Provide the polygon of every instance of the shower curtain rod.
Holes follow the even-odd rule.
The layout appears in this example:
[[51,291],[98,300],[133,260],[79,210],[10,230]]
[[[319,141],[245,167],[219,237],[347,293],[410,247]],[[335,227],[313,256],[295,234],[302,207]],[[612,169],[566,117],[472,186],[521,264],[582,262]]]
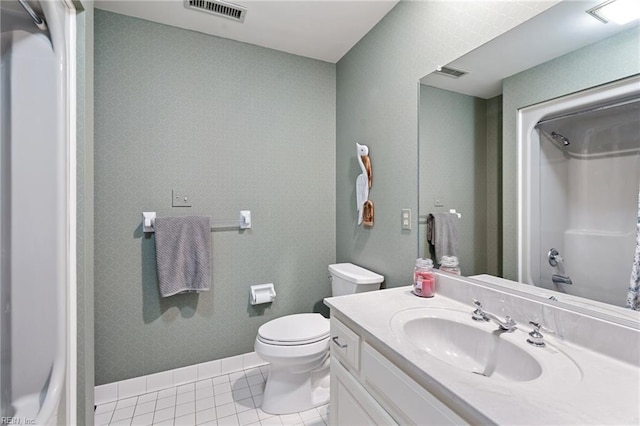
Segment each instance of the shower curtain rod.
[[640,98],[636,97],[632,97],[634,98],[627,99],[603,106],[599,106],[561,115],[542,120],[537,123],[535,127],[537,127],[542,124],[572,117],[586,113],[594,112],[604,110],[629,104],[637,102],[640,102]]
[[47,28],[46,22],[45,22],[43,18],[38,15],[25,0],[18,0],[19,3],[30,16],[33,20],[37,27],[42,30],[46,30]]

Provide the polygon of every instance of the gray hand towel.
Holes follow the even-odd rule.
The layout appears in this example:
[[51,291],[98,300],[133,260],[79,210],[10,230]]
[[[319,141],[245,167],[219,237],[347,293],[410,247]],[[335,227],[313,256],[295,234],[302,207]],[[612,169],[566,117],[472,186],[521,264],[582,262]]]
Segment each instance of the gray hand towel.
[[443,256],[458,256],[458,239],[459,241],[458,225],[459,217],[454,213],[435,213],[434,216],[432,232],[433,232],[433,243],[435,247],[435,255],[439,265]]
[[209,291],[211,284],[211,237],[210,222],[208,217],[189,216],[185,217],[168,217],[156,218],[154,223],[158,281],[161,296],[166,297],[185,292],[198,292]]
[[435,229],[434,221],[435,219],[432,213],[427,215],[426,224],[426,239],[428,243],[433,244],[434,244],[434,227]]

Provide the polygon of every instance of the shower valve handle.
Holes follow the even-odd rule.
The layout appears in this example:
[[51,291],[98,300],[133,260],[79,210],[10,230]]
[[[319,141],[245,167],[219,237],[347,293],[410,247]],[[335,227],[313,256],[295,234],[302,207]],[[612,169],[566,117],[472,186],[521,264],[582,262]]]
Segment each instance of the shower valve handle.
[[551,248],[548,253],[548,262],[552,267],[556,267],[559,263],[562,263],[564,259],[563,258],[555,248]]

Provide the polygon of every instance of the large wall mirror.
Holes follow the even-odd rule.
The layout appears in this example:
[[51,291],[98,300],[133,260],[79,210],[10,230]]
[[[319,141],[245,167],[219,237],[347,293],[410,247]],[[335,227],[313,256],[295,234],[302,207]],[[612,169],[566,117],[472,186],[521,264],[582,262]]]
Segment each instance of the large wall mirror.
[[[640,25],[638,21],[622,25],[600,22],[587,13],[598,1],[564,1],[466,55],[430,73],[420,80],[419,132],[419,257],[439,257],[426,230],[439,227],[427,218],[454,210],[458,215],[458,254],[462,275],[504,277],[532,285],[560,298],[624,311],[634,257],[640,176]],[[523,130],[525,120],[533,121]]]

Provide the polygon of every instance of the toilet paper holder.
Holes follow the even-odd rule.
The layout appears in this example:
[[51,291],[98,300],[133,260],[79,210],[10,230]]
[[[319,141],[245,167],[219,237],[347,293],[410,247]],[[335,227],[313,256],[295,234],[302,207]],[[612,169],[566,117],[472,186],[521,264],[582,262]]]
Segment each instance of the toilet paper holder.
[[276,296],[275,288],[273,283],[268,283],[266,284],[252,285],[250,288],[250,304],[254,305],[273,302]]

